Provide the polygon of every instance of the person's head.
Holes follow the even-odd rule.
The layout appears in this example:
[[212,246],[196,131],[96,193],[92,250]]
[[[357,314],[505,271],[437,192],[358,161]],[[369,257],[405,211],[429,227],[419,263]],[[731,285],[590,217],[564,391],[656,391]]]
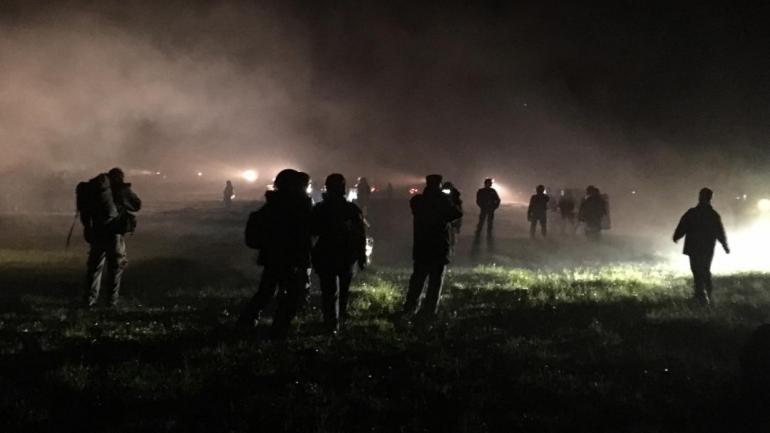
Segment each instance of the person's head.
[[712,199],[713,195],[713,191],[710,189],[705,187],[700,190],[699,195],[699,203],[706,204],[710,203]]
[[596,190],[596,187],[592,185],[589,185],[586,189],[586,194],[590,196],[590,195],[594,195]]
[[338,173],[334,173],[327,176],[325,181],[325,185],[327,193],[331,195],[340,196],[344,196],[346,192],[346,181],[343,175]]
[[120,184],[124,183],[125,175],[122,169],[116,167],[109,170],[108,175],[109,178],[111,182],[116,184]]
[[451,182],[447,181],[448,182],[444,182],[441,187],[442,190],[452,190],[454,189],[454,185]]
[[299,173],[295,170],[291,169],[284,169],[278,173],[274,181],[273,186],[276,191],[280,191],[287,192],[294,188],[294,187],[298,182],[298,177]]
[[226,183],[227,186],[231,186],[232,184],[230,180],[227,180]]
[[545,187],[542,185],[538,185],[536,188],[537,195],[538,194],[543,194],[545,191]]
[[493,183],[493,179],[491,178],[486,178],[484,181],[484,187],[488,188],[492,187]]
[[437,174],[433,174],[426,176],[426,189],[432,189],[439,190],[441,186],[442,182],[443,179],[441,175]]

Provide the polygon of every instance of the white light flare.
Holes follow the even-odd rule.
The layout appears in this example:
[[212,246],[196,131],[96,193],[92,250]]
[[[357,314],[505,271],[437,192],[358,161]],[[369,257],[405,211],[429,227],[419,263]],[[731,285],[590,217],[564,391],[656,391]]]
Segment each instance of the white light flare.
[[250,170],[246,170],[241,173],[241,177],[248,182],[251,183],[255,182],[258,178],[258,174],[256,170],[248,169]]

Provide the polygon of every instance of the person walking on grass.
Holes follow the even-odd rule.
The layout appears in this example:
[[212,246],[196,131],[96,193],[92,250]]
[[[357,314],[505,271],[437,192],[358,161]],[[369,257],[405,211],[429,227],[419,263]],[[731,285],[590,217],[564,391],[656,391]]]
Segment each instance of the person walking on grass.
[[501,201],[497,192],[493,187],[493,178],[488,178],[484,180],[484,186],[477,191],[476,200],[477,205],[480,209],[479,219],[475,233],[475,242],[479,243],[481,233],[486,222],[487,240],[490,241],[493,239],[493,233],[494,217],[495,211],[499,208]]
[[528,208],[527,215],[528,222],[530,223],[530,237],[534,238],[536,234],[537,225],[540,224],[542,237],[547,237],[547,215],[548,205],[550,198],[545,192],[545,187],[539,184],[536,188],[536,194],[532,195],[530,201]]
[[90,247],[87,264],[85,303],[88,308],[97,305],[103,280],[105,262],[107,267],[109,290],[108,301],[112,307],[118,306],[123,273],[128,263],[125,239],[126,234],[133,233],[136,227],[136,218],[133,213],[141,209],[141,201],[131,188],[131,184],[124,181],[124,172],[116,166],[107,173],[103,173],[86,182],[79,183],[76,190],[77,207],[84,230],[84,237]]
[[312,251],[313,268],[319,277],[322,295],[322,311],[325,326],[330,333],[337,333],[346,322],[349,291],[355,264],[363,271],[367,263],[365,223],[361,209],[357,205],[346,200],[346,181],[343,175],[335,173],[327,177],[325,183],[326,191],[323,195],[323,200],[314,206],[311,215],[311,233],[317,240]]
[[266,202],[260,209],[250,214],[245,233],[246,246],[260,250],[258,264],[264,266],[258,290],[251,300],[245,305],[238,320],[238,327],[251,328],[258,324],[262,311],[277,294],[277,306],[271,330],[273,339],[283,339],[287,336],[290,325],[296,313],[307,286],[310,263],[311,239],[309,227],[312,204],[305,190],[304,178],[297,170],[285,169],[276,176],[273,191],[267,191],[265,195]]
[[710,305],[712,301],[712,289],[711,268],[716,242],[720,243],[727,254],[730,252],[721,218],[711,205],[713,193],[709,188],[702,188],[700,192],[697,206],[689,209],[681,218],[673,236],[674,243],[678,242],[681,238],[685,238],[683,253],[689,257],[694,283],[694,299],[702,305]]
[[[418,321],[425,322],[435,317],[439,304],[445,271],[450,259],[452,223],[462,217],[462,212],[441,189],[442,176],[433,174],[426,177],[426,186],[422,194],[418,194],[411,199],[410,204],[413,216],[414,232],[413,255],[413,272],[411,276],[402,315],[414,315]],[[427,290],[423,301],[420,305],[420,298],[423,292],[426,280],[428,280]]]

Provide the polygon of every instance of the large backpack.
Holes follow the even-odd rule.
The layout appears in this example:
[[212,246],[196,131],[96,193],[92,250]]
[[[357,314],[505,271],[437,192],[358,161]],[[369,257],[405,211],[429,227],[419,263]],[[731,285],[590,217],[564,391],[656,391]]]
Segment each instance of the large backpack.
[[88,221],[92,224],[93,228],[105,228],[111,225],[119,217],[119,213],[113,197],[112,191],[109,180],[106,174],[101,174],[85,182],[80,182],[76,188],[76,204],[78,212],[81,214],[83,221]]

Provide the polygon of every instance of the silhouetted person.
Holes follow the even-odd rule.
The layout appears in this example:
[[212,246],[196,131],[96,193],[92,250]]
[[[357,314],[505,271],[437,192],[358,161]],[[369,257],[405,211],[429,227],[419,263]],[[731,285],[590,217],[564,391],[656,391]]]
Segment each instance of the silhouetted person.
[[[450,182],[444,182],[441,188],[444,193],[449,197],[452,204],[462,212],[462,200],[460,191]],[[463,221],[463,218],[459,218],[451,223],[450,240],[451,251],[453,255],[461,229]]]
[[530,222],[530,237],[535,237],[537,226],[539,222],[541,229],[541,233],[543,237],[547,237],[547,216],[548,204],[550,197],[545,192],[545,187],[539,184],[536,188],[536,194],[532,195],[529,204],[527,214],[528,221]]
[[492,238],[494,218],[494,214],[496,210],[500,205],[501,201],[496,190],[492,187],[493,181],[490,177],[484,180],[484,187],[477,191],[476,199],[476,203],[480,209],[480,214],[475,236],[478,241],[485,222],[487,226],[487,235],[488,239]]
[[[413,255],[414,266],[403,310],[407,314],[416,313],[418,319],[422,321],[434,317],[437,312],[442,286],[445,269],[450,260],[451,223],[462,217],[462,212],[457,206],[453,205],[449,197],[441,191],[442,176],[434,174],[426,177],[426,186],[422,194],[416,195],[409,201],[413,216],[414,232]],[[425,285],[426,278],[429,280],[426,295],[421,305],[419,301]]]
[[599,240],[602,228],[602,220],[607,214],[607,208],[606,203],[601,196],[599,189],[591,185],[586,188],[586,197],[582,200],[578,215],[579,221],[585,223],[585,231],[586,237],[592,240]]
[[223,192],[223,201],[226,208],[230,208],[234,197],[234,188],[230,180],[226,180],[226,185]]
[[689,257],[694,280],[694,298],[703,304],[708,305],[711,301],[712,287],[711,274],[710,270],[716,242],[720,242],[725,252],[729,254],[730,250],[728,246],[720,215],[710,205],[713,193],[709,188],[703,188],[699,194],[699,202],[697,206],[689,209],[682,217],[674,233],[673,239],[676,244],[683,236],[685,240],[683,253]]
[[325,181],[326,191],[321,202],[313,207],[311,219],[311,232],[318,239],[312,250],[312,260],[314,269],[319,276],[322,295],[322,309],[325,325],[329,331],[336,332],[346,322],[349,291],[355,263],[362,271],[367,264],[366,249],[366,236],[364,219],[361,211],[357,205],[346,200],[346,182],[344,176],[335,173],[328,176]]
[[87,182],[78,185],[77,194],[77,203],[81,221],[84,227],[84,238],[91,246],[88,254],[85,302],[90,307],[97,303],[102,283],[105,261],[109,277],[110,295],[109,302],[115,307],[118,303],[123,272],[128,262],[126,252],[125,235],[134,231],[137,222],[133,213],[141,209],[141,200],[131,189],[131,184],[124,181],[124,172],[119,168],[114,168],[105,174],[101,174]]
[[566,232],[565,228],[569,227],[569,233],[572,234],[575,230],[575,209],[576,207],[574,198],[569,190],[563,190],[557,206],[561,217],[561,231],[562,235]]
[[259,320],[261,312],[276,295],[278,288],[278,303],[272,326],[272,338],[284,338],[294,317],[306,287],[310,262],[311,241],[310,228],[311,202],[305,191],[305,178],[297,170],[285,169],[276,176],[273,191],[267,191],[265,195],[265,203],[258,211],[251,214],[246,229],[246,242],[249,247],[261,250],[257,261],[263,268],[260,284],[256,294],[245,306],[238,321],[240,326],[253,327]]
[[368,211],[368,207],[371,193],[371,188],[366,178],[362,177],[359,181],[357,185],[357,200],[358,204],[364,215],[367,215]]
[[394,197],[394,191],[392,183],[388,182],[386,190],[386,196],[388,201],[392,201]]

